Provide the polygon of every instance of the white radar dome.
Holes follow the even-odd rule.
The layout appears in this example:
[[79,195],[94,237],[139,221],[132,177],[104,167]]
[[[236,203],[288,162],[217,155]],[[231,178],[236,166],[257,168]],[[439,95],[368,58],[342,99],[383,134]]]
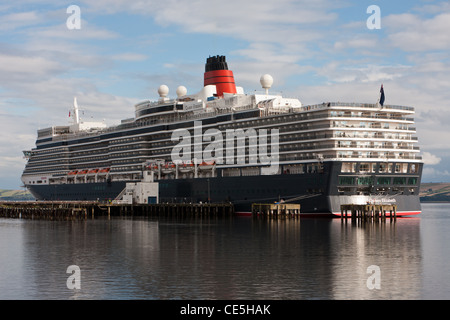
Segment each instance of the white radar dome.
[[158,89],[158,94],[163,98],[167,96],[169,92],[169,89],[167,85],[161,85]]
[[185,96],[187,92],[187,91],[186,87],[182,86],[179,86],[176,91],[177,96],[180,97]]
[[265,74],[261,76],[260,81],[261,85],[265,90],[266,88],[266,94],[268,93],[268,89],[271,88],[272,84],[273,84],[273,80],[272,76],[268,74]]

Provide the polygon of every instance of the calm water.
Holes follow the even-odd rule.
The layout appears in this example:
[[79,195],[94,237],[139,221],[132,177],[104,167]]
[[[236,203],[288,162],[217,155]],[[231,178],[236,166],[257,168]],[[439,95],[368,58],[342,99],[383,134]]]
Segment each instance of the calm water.
[[[29,221],[13,219],[0,219],[0,299],[248,299],[450,299],[450,204],[424,204],[421,217],[398,219],[396,223],[384,223],[364,225],[341,224],[340,219],[309,219],[277,221],[255,220],[250,218],[187,220],[117,219],[76,222]],[[80,289],[68,289],[66,282],[71,273],[65,273],[71,264],[80,267]],[[371,274],[366,269],[373,265],[379,267],[379,289],[369,289],[367,281]]]

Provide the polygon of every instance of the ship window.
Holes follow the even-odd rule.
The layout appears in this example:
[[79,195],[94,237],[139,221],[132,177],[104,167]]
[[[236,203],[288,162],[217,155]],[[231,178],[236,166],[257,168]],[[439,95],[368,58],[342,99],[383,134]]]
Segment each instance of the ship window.
[[352,192],[352,188],[346,187],[339,187],[338,190],[339,194],[340,193]]
[[418,180],[418,178],[416,177],[412,177],[408,179],[408,185],[416,185]]
[[359,168],[359,172],[370,172],[370,164],[368,163],[361,163]]
[[377,184],[380,185],[389,185],[391,182],[391,177],[378,177],[377,180]]
[[395,166],[395,172],[398,173],[407,173],[407,170],[408,164],[404,163],[397,163]]
[[410,173],[418,173],[418,165],[411,163],[413,164],[410,164],[409,174]]
[[393,182],[394,185],[402,185],[406,184],[406,177],[394,177]]
[[379,172],[382,173],[392,173],[392,164],[390,163],[380,163],[380,165]]
[[376,168],[376,163],[361,163],[360,166],[359,171],[363,173],[372,172],[372,173],[375,172]]
[[356,163],[350,162],[344,162],[343,164],[342,162],[342,167],[341,172],[345,172],[349,173],[352,172],[352,173],[356,172]]
[[372,185],[373,183],[373,178],[371,177],[358,177],[357,182],[358,185]]
[[354,177],[350,177],[343,176],[339,177],[339,185],[354,185],[354,181],[355,181]]

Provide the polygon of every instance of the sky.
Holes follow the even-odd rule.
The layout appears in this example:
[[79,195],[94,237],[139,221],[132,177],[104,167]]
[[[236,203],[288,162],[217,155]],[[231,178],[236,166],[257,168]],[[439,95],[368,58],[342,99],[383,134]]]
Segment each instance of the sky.
[[[134,116],[134,104],[143,100],[157,100],[157,88],[163,83],[169,87],[169,96],[176,97],[176,87],[184,85],[190,94],[200,91],[203,85],[204,65],[208,56],[225,55],[236,82],[247,93],[262,90],[259,81],[261,75],[268,73],[275,79],[270,91],[281,93],[286,97],[298,98],[304,105],[332,101],[373,103],[377,102],[381,83],[384,88],[387,104],[415,107],[415,125],[424,162],[423,182],[450,182],[450,44],[450,2],[427,0],[393,1],[335,0],[279,0],[275,1],[247,0],[165,0],[100,0],[94,1],[0,0],[0,189],[19,189],[22,185],[20,178],[26,162],[21,151],[35,148],[36,130],[56,125],[70,124],[68,115],[76,95],[84,120],[102,121],[111,126]],[[379,11],[367,10],[376,5]]]

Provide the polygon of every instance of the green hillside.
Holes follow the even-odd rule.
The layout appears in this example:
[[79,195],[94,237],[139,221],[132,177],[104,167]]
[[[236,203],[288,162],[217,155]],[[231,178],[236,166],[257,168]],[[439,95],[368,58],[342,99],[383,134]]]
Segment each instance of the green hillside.
[[450,202],[450,183],[422,183],[420,193],[421,202]]
[[27,200],[34,200],[34,197],[27,191],[29,190],[14,190],[0,189],[0,200],[10,200],[14,201]]

